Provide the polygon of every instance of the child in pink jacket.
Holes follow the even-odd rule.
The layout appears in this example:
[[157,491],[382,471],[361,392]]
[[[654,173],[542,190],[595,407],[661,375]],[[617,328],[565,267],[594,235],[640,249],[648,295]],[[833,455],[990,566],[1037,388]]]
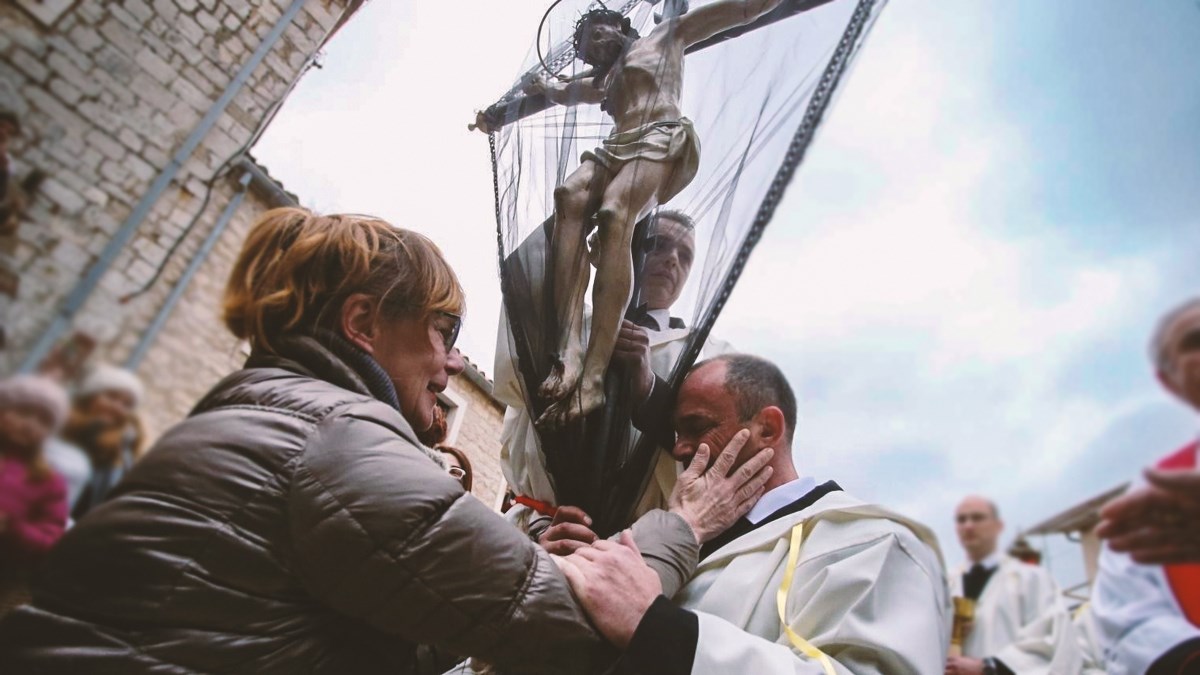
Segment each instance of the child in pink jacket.
[[49,467],[44,455],[45,442],[62,427],[68,408],[67,396],[58,384],[44,377],[23,375],[0,381],[0,616],[25,599],[29,577],[35,567],[64,532],[67,518],[66,488],[63,479]]

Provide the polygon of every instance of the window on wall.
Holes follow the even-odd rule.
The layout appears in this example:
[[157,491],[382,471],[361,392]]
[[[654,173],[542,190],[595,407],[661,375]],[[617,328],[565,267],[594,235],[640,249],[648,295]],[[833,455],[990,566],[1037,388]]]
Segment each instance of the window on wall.
[[446,414],[447,426],[447,436],[444,444],[455,446],[457,441],[463,420],[469,404],[468,400],[452,390],[448,389],[437,395],[439,404]]

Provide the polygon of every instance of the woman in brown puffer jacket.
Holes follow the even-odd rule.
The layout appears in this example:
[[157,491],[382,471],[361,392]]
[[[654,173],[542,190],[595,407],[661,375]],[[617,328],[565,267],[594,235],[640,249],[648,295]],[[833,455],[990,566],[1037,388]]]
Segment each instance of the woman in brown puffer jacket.
[[[413,432],[430,426],[437,394],[464,365],[453,346],[465,304],[460,284],[434,245],[423,236],[359,215],[319,217],[298,208],[267,212],[251,230],[226,288],[225,321],[235,335],[250,342],[252,354],[245,367],[219,382],[183,422],[168,431],[101,505],[65,536],[49,557],[33,590],[34,601],[0,622],[0,673],[333,673],[414,673],[418,644],[481,658],[511,672],[565,673],[586,671],[602,648],[551,557],[461,488]],[[692,571],[698,549],[695,532],[711,527],[712,500],[671,513],[651,512],[633,527],[639,544],[671,595]]]

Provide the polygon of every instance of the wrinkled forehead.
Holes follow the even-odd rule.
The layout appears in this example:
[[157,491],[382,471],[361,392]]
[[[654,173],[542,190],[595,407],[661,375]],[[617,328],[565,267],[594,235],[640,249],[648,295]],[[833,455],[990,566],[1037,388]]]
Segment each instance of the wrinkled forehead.
[[676,400],[676,416],[691,414],[704,414],[714,417],[719,417],[725,414],[733,415],[735,406],[731,394],[724,385],[725,364],[718,362],[703,365],[689,373],[682,384]]

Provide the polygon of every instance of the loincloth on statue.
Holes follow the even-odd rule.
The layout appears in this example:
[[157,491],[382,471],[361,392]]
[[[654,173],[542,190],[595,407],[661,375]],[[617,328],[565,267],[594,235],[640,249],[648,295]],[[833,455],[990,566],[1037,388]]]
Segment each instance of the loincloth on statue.
[[600,147],[583,153],[581,160],[594,162],[614,175],[627,163],[635,159],[674,164],[675,168],[668,184],[659,191],[659,201],[664,204],[685,188],[697,175],[700,158],[700,142],[692,122],[684,116],[676,121],[665,121],[653,122],[631,130],[612,134],[602,142]]

